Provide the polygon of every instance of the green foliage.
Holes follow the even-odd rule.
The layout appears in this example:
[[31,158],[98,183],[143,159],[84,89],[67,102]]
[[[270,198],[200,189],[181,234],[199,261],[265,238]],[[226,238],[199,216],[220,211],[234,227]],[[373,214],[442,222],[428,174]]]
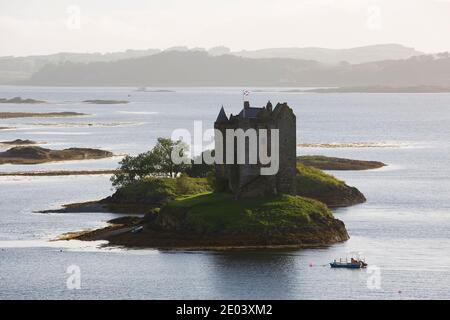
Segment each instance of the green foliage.
[[301,164],[297,164],[297,190],[299,194],[303,191],[310,193],[319,192],[322,190],[329,189],[329,187],[344,186],[345,184],[343,181],[339,180],[331,175],[324,172],[318,169]]
[[193,178],[183,175],[176,179],[176,187],[175,191],[178,196],[183,195],[190,195],[202,193],[207,192],[212,190],[211,186],[207,179],[203,178]]
[[[176,177],[180,173],[186,172],[189,166],[190,161],[187,158],[186,152],[187,152],[189,148],[185,143],[180,140],[174,141],[170,139],[164,138],[158,138],[158,141],[154,148],[150,151],[155,157],[158,162],[155,164],[156,172],[163,176]],[[177,155],[181,163],[175,163],[174,155]]]
[[150,152],[146,152],[134,157],[126,155],[119,163],[119,172],[113,175],[111,178],[112,183],[114,187],[119,188],[142,179],[146,177],[156,173],[156,166],[157,160],[154,154]]
[[313,166],[313,164],[327,164],[333,161],[338,158],[333,158],[325,156],[315,155],[308,155],[304,156],[300,156],[296,158],[298,162],[308,166]]
[[237,231],[246,231],[264,228],[298,226],[305,226],[313,222],[312,215],[318,215],[326,217],[332,217],[332,215],[325,205],[317,201],[297,196],[281,195],[276,197],[247,199],[234,200],[230,194],[222,193],[206,193],[185,197],[180,197],[175,200],[170,202],[166,207],[162,209],[162,214],[178,214],[181,210],[187,213],[186,218],[187,227],[197,230],[201,230],[209,232],[230,230]]
[[308,155],[306,156],[301,156],[297,157],[297,162],[302,164],[306,166],[311,166],[323,170],[363,170],[380,168],[386,165],[381,162],[375,161],[355,160],[342,158],[330,157],[318,155]]
[[211,172],[207,174],[206,179],[208,183],[208,184],[212,189],[213,190],[217,191],[216,184],[216,176],[215,172]]
[[[120,163],[119,171],[111,177],[112,185],[118,189],[122,187],[143,179],[150,176],[176,177],[180,173],[186,172],[189,166],[186,156],[186,151],[188,150],[188,146],[180,140],[174,141],[164,138],[158,138],[158,142],[153,149],[145,153],[142,153],[134,157],[132,156],[125,156]],[[178,155],[180,159],[184,159],[182,163],[175,163],[172,159],[174,154]]]
[[147,177],[140,180],[137,180],[122,186],[116,191],[112,197],[114,202],[125,203],[135,203],[159,205],[177,197],[176,188],[176,179],[166,178]]
[[211,191],[212,189],[205,178],[192,178],[183,175],[175,179],[166,177],[147,177],[133,182],[118,188],[113,197],[114,202],[121,203],[131,203],[150,204],[156,206],[163,204],[179,196],[196,194]]

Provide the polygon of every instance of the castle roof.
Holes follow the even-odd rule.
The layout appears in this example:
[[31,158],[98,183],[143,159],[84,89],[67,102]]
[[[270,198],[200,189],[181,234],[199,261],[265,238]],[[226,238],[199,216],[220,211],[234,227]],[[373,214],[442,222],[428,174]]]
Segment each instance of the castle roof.
[[238,115],[239,117],[248,118],[257,118],[258,113],[264,108],[253,107],[249,107],[241,110],[241,111]]
[[228,118],[226,114],[223,105],[220,111],[216,120],[217,123],[223,122],[227,122],[228,120]]
[[278,103],[274,109],[270,100],[265,107],[250,107],[249,101],[244,101],[244,108],[235,116],[232,115],[228,118],[223,107],[223,105],[216,119],[215,123],[226,123],[230,121],[234,121],[236,119],[252,119],[265,118],[268,116],[272,117],[276,117],[284,110],[288,109],[290,110],[286,103],[281,103],[283,104]]

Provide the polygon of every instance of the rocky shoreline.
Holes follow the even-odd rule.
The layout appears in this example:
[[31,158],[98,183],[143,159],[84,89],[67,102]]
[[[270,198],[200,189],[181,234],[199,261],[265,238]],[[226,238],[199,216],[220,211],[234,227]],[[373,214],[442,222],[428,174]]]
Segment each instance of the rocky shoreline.
[[[195,225],[191,225],[192,214],[188,209],[180,211],[168,206],[159,213],[149,212],[143,217],[122,217],[109,221],[110,225],[101,229],[67,233],[55,240],[80,240],[87,241],[108,240],[108,246],[117,246],[129,248],[141,248],[196,250],[246,249],[251,248],[302,248],[324,246],[348,240],[349,237],[343,222],[326,214],[311,213],[309,222],[305,223],[301,220],[294,220],[289,225],[249,227],[227,229],[225,225],[218,230],[213,230]],[[96,202],[89,202],[79,206],[68,206],[57,212],[83,212],[98,211],[109,212],[107,205]]]
[[345,241],[349,239],[344,223],[335,218],[332,223],[326,226],[314,228],[300,228],[280,229],[257,233],[227,233],[197,234],[190,232],[163,230],[153,226],[145,226],[138,233],[133,231],[139,228],[139,223],[114,225],[101,229],[64,234],[56,240],[76,240],[89,241],[108,240],[107,246],[116,246],[128,248],[149,248],[167,250],[214,250],[280,248],[303,248],[322,247]]
[[347,207],[363,203],[367,201],[366,197],[356,188],[345,185],[343,186],[335,186],[337,187],[327,189],[323,193],[319,194],[313,191],[303,190],[301,193],[302,196],[312,198],[325,203],[328,207],[332,208]]
[[344,182],[316,168],[304,165],[299,163],[297,167],[297,194],[301,196],[314,199],[324,203],[329,207],[345,207],[363,203],[367,201],[365,197],[357,188],[348,185]]

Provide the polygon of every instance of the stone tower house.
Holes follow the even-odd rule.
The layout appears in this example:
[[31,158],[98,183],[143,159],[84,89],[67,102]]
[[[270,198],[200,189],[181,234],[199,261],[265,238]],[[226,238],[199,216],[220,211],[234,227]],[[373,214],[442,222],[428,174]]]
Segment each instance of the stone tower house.
[[[243,110],[237,115],[232,115],[228,118],[223,107],[221,109],[213,127],[222,133],[224,155],[223,164],[216,164],[216,179],[238,198],[276,195],[282,193],[291,194],[295,194],[296,190],[296,117],[290,107],[285,103],[278,103],[274,109],[269,101],[265,107],[250,107],[249,101],[245,101]],[[271,129],[279,129],[279,169],[277,173],[273,175],[261,175],[260,170],[263,166],[259,161],[255,164],[248,163],[248,150],[250,141],[246,138],[246,164],[226,164],[226,129],[242,129],[245,131],[250,128],[257,129],[267,129],[269,138]],[[268,138],[268,149],[270,152],[271,142]],[[218,144],[221,140],[216,139],[216,151],[218,148]],[[236,143],[234,143],[235,151],[234,153],[236,157]]]

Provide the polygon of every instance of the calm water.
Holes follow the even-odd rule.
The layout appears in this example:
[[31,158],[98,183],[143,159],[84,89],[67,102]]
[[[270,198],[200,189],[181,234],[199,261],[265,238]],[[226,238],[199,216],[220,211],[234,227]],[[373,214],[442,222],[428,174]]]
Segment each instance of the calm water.
[[[64,232],[101,226],[115,215],[94,213],[74,214],[39,214],[34,211],[58,207],[65,203],[98,199],[112,193],[108,176],[36,177],[0,177],[0,298],[5,299],[91,299],[134,298],[138,299],[185,298],[235,299],[239,298],[314,299],[348,298],[353,299],[427,299],[450,298],[450,167],[450,94],[301,94],[277,92],[266,88],[265,92],[252,93],[251,104],[265,104],[267,100],[288,102],[298,117],[298,143],[368,143],[366,148],[305,148],[297,150],[299,154],[319,154],[382,161],[390,165],[382,169],[358,172],[332,172],[338,177],[359,188],[368,198],[368,203],[335,211],[335,216],[344,221],[351,237],[349,241],[326,248],[305,250],[238,252],[169,252],[149,250],[98,249],[99,243],[81,242],[49,242],[53,237]],[[94,169],[115,168],[122,153],[134,154],[150,149],[158,136],[169,136],[175,128],[193,128],[193,120],[203,120],[205,128],[211,126],[222,103],[228,112],[237,113],[242,105],[241,88],[173,88],[173,93],[151,93],[133,92],[134,88],[78,88],[4,87],[0,88],[0,97],[22,96],[50,101],[42,105],[16,105],[0,104],[0,111],[74,111],[90,114],[84,117],[56,119],[31,118],[0,120],[0,127],[11,127],[11,130],[0,130],[0,141],[22,138],[45,142],[52,148],[79,147],[95,147],[114,151],[118,156],[113,159],[28,166],[0,165],[0,172],[67,169]],[[334,270],[325,265],[335,258],[349,256],[353,252],[360,252],[375,270]],[[81,290],[67,290],[67,267],[75,264],[81,269]],[[132,101],[125,105],[90,105],[79,102],[88,99],[119,99]],[[376,288],[377,274],[380,280],[380,287]]]

